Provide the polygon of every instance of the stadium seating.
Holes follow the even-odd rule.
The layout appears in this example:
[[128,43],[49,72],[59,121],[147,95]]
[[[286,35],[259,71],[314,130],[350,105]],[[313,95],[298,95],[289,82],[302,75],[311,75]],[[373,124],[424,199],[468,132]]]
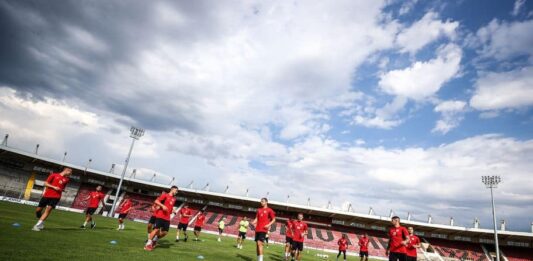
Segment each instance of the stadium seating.
[[504,247],[500,247],[501,250],[506,257],[508,261],[533,261],[533,251],[531,248],[513,247],[506,246]]
[[24,192],[29,178],[29,174],[21,170],[11,168],[2,166],[0,168],[0,196],[6,196],[16,198],[22,198]]
[[459,259],[460,260],[464,260],[483,261],[487,260],[487,257],[479,244],[465,242],[451,241],[447,240],[430,238],[425,238],[431,245],[442,257]]

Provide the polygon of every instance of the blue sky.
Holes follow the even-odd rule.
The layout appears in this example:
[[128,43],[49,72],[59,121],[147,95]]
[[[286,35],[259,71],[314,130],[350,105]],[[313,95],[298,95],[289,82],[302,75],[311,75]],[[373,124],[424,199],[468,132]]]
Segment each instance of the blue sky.
[[490,208],[487,191],[480,182],[480,175],[502,175],[504,181],[496,193],[500,217],[507,220],[508,229],[529,230],[533,208],[532,174],[533,134],[533,8],[530,0],[506,1],[349,1],[291,2],[155,1],[149,4],[114,1],[100,3],[0,1],[0,74],[0,132],[11,134],[10,145],[28,150],[40,142],[42,154],[58,159],[68,150],[68,161],[84,165],[90,157],[95,169],[108,170],[112,163],[121,164],[129,146],[128,133],[130,125],[146,128],[146,134],[135,147],[129,171],[135,168],[140,178],[150,178],[155,173],[159,182],[169,182],[174,176],[181,187],[194,180],[197,188],[210,181],[213,190],[222,191],[230,183],[230,193],[242,195],[249,187],[251,197],[269,196],[283,201],[289,193],[292,202],[305,204],[310,196],[314,206],[325,206],[330,199],[336,209],[344,209],[351,201],[357,212],[366,213],[371,205],[379,215],[388,215],[390,208],[402,217],[411,212],[415,219],[423,220],[431,213],[436,222],[445,223],[452,215],[458,225],[469,226],[476,216],[484,227],[490,227]]

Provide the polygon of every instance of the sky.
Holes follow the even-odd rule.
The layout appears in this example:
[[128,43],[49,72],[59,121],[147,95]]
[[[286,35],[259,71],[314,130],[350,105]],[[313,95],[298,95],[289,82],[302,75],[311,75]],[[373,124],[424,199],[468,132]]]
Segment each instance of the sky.
[[135,168],[140,179],[149,179],[156,172],[156,182],[168,184],[173,176],[179,186],[191,185],[199,189],[209,182],[211,191],[223,191],[229,184],[229,194],[243,195],[248,188],[252,197],[268,196],[274,200],[289,202],[324,207],[331,201],[333,209],[346,209],[350,202],[357,213],[367,213],[371,206],[377,215],[388,216],[390,210],[404,219],[410,212],[413,219],[423,221],[431,214],[435,223],[447,224],[452,216],[456,225],[471,227],[474,219],[479,217],[481,227],[491,228],[490,193],[481,182],[481,175],[500,175],[503,181],[495,191],[498,219],[505,219],[509,230],[530,231],[533,218],[533,42],[533,2],[529,0],[505,1],[488,0],[452,1],[393,0],[353,1],[90,1],[0,1],[0,134],[10,134],[9,146],[31,151],[39,143],[39,154],[60,160],[66,150],[68,162],[85,165],[91,158],[91,168],[108,171],[112,163],[123,166],[130,142],[129,129],[134,126],[145,129],[145,134],[135,145],[128,172]]

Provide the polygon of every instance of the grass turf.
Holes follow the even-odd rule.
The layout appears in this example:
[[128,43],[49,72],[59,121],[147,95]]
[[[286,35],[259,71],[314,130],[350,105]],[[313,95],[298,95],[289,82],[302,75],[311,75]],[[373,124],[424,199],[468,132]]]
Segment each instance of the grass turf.
[[[192,231],[189,231],[189,242],[174,242],[176,229],[172,229],[167,237],[160,240],[155,250],[151,252],[144,251],[143,248],[146,237],[146,224],[126,220],[126,229],[122,231],[115,230],[117,226],[116,219],[99,216],[95,216],[96,229],[80,229],[79,226],[83,223],[84,214],[54,210],[45,223],[45,229],[39,232],[31,231],[32,226],[36,223],[34,207],[7,202],[0,202],[0,260],[129,260],[200,260],[197,256],[203,256],[205,260],[234,260],[251,261],[256,260],[255,247],[255,242],[246,239],[243,249],[235,249],[235,237],[224,237],[221,242],[217,242],[216,236],[204,233],[200,236],[204,242],[194,242]],[[284,260],[282,245],[271,244],[269,248],[265,248],[264,261],[273,260],[280,261]],[[316,256],[317,253],[329,255],[329,260],[335,260],[336,254],[310,250],[304,250],[303,260],[325,260]],[[348,260],[359,260],[359,257],[349,256]],[[14,222],[21,226],[13,226]],[[110,244],[114,240],[117,244]]]

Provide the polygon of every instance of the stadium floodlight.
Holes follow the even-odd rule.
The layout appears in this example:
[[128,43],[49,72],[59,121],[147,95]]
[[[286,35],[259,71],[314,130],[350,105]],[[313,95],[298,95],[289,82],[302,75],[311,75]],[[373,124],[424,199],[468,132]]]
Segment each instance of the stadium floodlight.
[[62,160],[62,162],[65,162],[67,154],[67,153],[65,150]]
[[35,151],[36,156],[38,153],[38,149],[39,151],[40,144],[36,144]]
[[209,181],[203,188],[202,190],[209,191],[210,187]]
[[482,176],[482,181],[485,185],[486,187],[490,189],[491,194],[492,210],[493,220],[494,234],[496,253],[497,257],[497,261],[500,261],[499,245],[498,241],[497,228],[496,221],[495,206],[493,194],[493,188],[497,188],[498,184],[502,181],[500,176]]
[[187,186],[188,188],[193,189],[193,185],[194,181],[193,179]]
[[9,134],[5,134],[5,136],[2,142],[2,145],[7,147],[7,143],[9,136]]
[[170,185],[174,185],[175,179],[175,177],[172,177],[172,179],[170,183],[168,184]]
[[224,191],[224,193],[227,193],[229,190],[229,185],[227,185]]
[[130,136],[132,140],[127,157],[125,161],[125,165],[122,172],[118,187],[116,192],[115,197],[110,214],[109,216],[113,217],[121,188],[123,181],[128,165],[133,148],[135,141],[142,137],[144,134],[144,130],[139,128],[133,127],[133,125],[130,129]]
[[286,203],[288,203],[290,198],[290,197],[289,193],[287,196]]
[[152,182],[154,182],[157,175],[155,172],[150,180]]
[[374,211],[372,207],[371,208],[370,206],[368,215],[374,215]]
[[312,205],[310,203],[310,197],[308,197],[307,203],[307,207],[308,206]]
[[407,220],[410,221],[411,219],[411,214],[409,211],[407,214]]
[[245,196],[248,197],[249,197],[249,188],[247,188],[246,191]]
[[109,171],[109,173],[114,174],[115,166],[114,162],[113,164],[112,162],[111,167]]
[[84,171],[85,173],[92,162],[92,160],[90,157],[85,167]]

